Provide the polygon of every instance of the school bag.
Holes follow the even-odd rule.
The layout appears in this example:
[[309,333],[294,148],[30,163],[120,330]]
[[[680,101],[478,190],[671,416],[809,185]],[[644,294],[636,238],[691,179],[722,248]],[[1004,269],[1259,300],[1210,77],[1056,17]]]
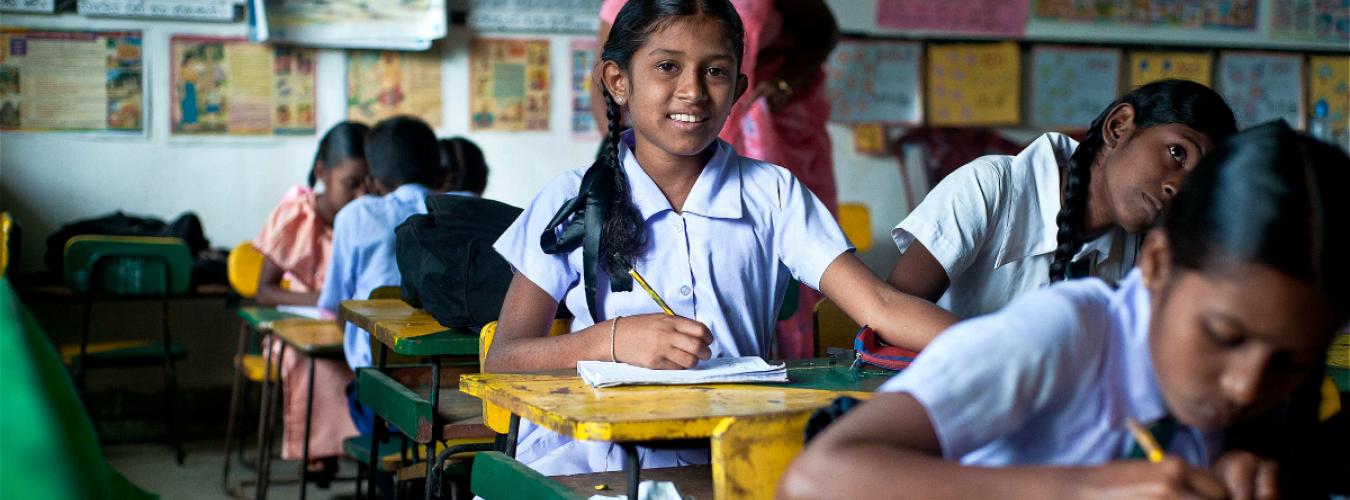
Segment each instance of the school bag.
[[424,309],[443,326],[477,328],[498,318],[505,295],[512,279],[512,272],[508,263],[492,248],[493,244],[520,214],[522,209],[496,201],[463,195],[441,194],[426,197],[428,213],[411,216],[396,228],[395,255],[402,280],[400,288],[402,299],[411,305]]

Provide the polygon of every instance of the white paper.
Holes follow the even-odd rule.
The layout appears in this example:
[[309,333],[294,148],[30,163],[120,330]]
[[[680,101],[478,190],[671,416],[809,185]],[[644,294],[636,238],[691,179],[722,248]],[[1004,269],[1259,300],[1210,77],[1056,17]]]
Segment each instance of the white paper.
[[701,362],[696,368],[684,370],[658,370],[639,367],[630,364],[598,361],[580,361],[577,365],[578,373],[585,382],[594,387],[608,387],[622,385],[666,385],[757,382],[788,382],[785,364],[771,365],[758,356],[751,357],[721,358]]
[[[669,481],[659,481],[647,480],[640,482],[638,496],[639,500],[683,500],[674,483]],[[594,495],[587,500],[626,500],[626,495],[609,496],[601,495]]]
[[288,313],[312,319],[322,319],[323,313],[323,309],[316,306],[278,305],[276,308],[279,312]]

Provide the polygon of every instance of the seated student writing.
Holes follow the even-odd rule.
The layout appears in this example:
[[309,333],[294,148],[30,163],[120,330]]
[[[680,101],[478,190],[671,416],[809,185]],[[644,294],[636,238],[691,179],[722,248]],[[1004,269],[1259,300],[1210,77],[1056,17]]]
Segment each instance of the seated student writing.
[[[789,278],[821,290],[855,319],[924,344],[955,319],[929,302],[898,293],[868,270],[854,255],[839,226],[820,201],[783,167],[743,157],[717,137],[736,99],[745,92],[746,78],[738,73],[744,34],[738,15],[728,0],[631,1],[618,13],[596,72],[610,118],[606,146],[594,165],[562,174],[546,186],[494,246],[516,271],[484,369],[493,372],[574,368],[579,360],[619,361],[650,368],[684,369],[711,358],[766,355]],[[577,442],[523,421],[516,458],[547,475],[620,469],[623,454],[608,442]],[[707,451],[640,449],[643,468],[707,461]],[[561,300],[577,315],[569,335],[546,336]],[[634,289],[627,272],[635,268],[674,311],[668,316],[641,288]],[[620,132],[621,113],[631,117],[632,130]]]
[[887,281],[903,292],[938,302],[963,319],[996,311],[1018,296],[1062,279],[1094,276],[1112,282],[1122,279],[1135,264],[1139,235],[1150,227],[1198,161],[1236,129],[1233,114],[1219,94],[1201,84],[1180,80],[1163,80],[1139,87],[1116,100],[1092,122],[1081,144],[1060,133],[1045,133],[1016,156],[984,156],[956,170],[936,186],[915,210],[891,231],[901,253]]
[[[260,273],[257,300],[261,304],[314,306],[323,285],[332,243],[332,226],[337,213],[352,200],[364,194],[367,171],[364,148],[367,126],[353,122],[340,122],[323,136],[309,174],[308,187],[296,187],[287,192],[252,243],[265,259]],[[343,440],[357,433],[347,413],[343,389],[352,379],[352,372],[342,362],[317,358],[314,368],[313,418],[311,424],[309,455],[311,476],[320,486],[328,483],[336,474]],[[297,460],[302,456],[309,382],[309,358],[301,352],[288,352],[281,370],[285,393],[282,459]],[[323,191],[314,192],[316,182],[322,182]],[[273,349],[280,349],[281,341],[273,340]],[[290,284],[282,289],[283,278]]]
[[[369,133],[365,146],[370,175],[367,183],[370,193],[353,201],[336,216],[333,229],[333,248],[326,279],[318,301],[320,307],[336,315],[342,300],[365,299],[375,288],[400,285],[401,280],[395,258],[395,228],[409,216],[426,212],[425,197],[435,192],[427,186],[439,186],[444,178],[437,141],[432,129],[416,118],[401,116],[380,121]],[[369,334],[348,323],[345,327],[344,352],[351,370],[372,365]],[[349,384],[348,399],[353,420],[362,435],[370,435],[374,414],[357,403]]]
[[[1349,158],[1339,149],[1298,134],[1279,121],[1235,135],[1198,165],[1142,246],[1140,264],[1115,289],[1098,279],[1073,280],[1028,294],[997,313],[961,322],[940,335],[908,369],[885,384],[879,395],[845,415],[816,438],[790,468],[779,489],[789,498],[851,497],[952,498],[988,496],[1050,498],[1102,497],[1271,498],[1276,494],[1275,464],[1249,452],[1223,448],[1224,430],[1286,400],[1292,390],[1320,368],[1332,335],[1350,316],[1350,239],[1350,200],[1339,191],[1350,182]],[[1128,422],[1151,424],[1167,456],[1158,463],[1139,460]]]

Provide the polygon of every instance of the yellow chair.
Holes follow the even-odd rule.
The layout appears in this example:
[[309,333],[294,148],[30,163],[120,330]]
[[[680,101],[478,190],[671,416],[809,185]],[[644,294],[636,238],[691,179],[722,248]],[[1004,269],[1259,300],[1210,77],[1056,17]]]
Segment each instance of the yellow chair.
[[829,299],[825,298],[815,305],[813,318],[815,343],[815,353],[817,357],[828,357],[828,348],[839,348],[852,349],[854,340],[860,326],[855,322],[841,309]]
[[[499,434],[508,434],[510,430],[510,412],[484,400],[483,405],[483,420],[485,425]],[[487,324],[480,330],[479,353],[479,366],[482,366],[494,337],[498,322],[494,321]],[[556,336],[570,333],[572,319],[555,319],[550,327],[549,336]]]
[[251,241],[244,241],[232,249],[227,257],[227,273],[228,281],[233,290],[242,298],[250,299],[255,298],[259,284],[259,279],[264,260],[263,255],[253,247]]
[[841,203],[838,207],[838,220],[846,236],[859,252],[869,251],[873,245],[873,241],[871,229],[870,213],[867,206],[859,203]]
[[[236,437],[236,427],[239,423],[240,406],[246,381],[260,385],[265,379],[274,384],[280,379],[279,369],[274,366],[269,370],[263,354],[248,352],[261,349],[259,339],[253,339],[253,332],[265,330],[269,323],[284,316],[272,308],[245,306],[237,310],[241,320],[241,326],[236,353],[233,359],[235,373],[227,419],[227,438],[224,467],[222,475],[222,486],[229,491],[230,450],[238,450],[240,462],[246,465],[252,465],[243,452],[243,435]],[[227,277],[232,290],[243,299],[252,299],[256,297],[264,257],[252,245],[251,241],[244,241],[233,248],[227,256]]]
[[12,259],[11,254],[17,254],[18,248],[16,235],[17,231],[17,227],[11,215],[7,212],[0,212],[0,276],[6,276],[9,270],[9,266]]

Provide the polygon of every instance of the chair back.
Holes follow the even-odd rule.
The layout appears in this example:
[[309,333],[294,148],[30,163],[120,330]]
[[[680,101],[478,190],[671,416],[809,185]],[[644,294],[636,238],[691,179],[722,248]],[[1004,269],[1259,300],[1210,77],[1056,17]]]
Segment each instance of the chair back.
[[227,256],[227,275],[230,286],[241,298],[251,299],[256,296],[259,285],[260,275],[264,260],[263,255],[252,245],[251,241],[244,241],[233,248]]
[[[484,424],[495,432],[506,435],[509,431],[510,412],[483,399],[483,416]],[[479,350],[479,365],[481,369],[494,337],[498,325],[497,321],[487,323],[480,331]],[[570,333],[571,318],[565,319],[556,319],[552,322],[548,336],[556,336]]]
[[76,294],[141,295],[170,295],[183,294],[189,291],[193,261],[184,239],[170,237],[112,236],[105,235],[79,235],[68,240],[64,250],[64,282]]
[[860,327],[847,314],[828,298],[824,298],[815,305],[814,310],[815,356],[825,358],[828,354],[828,349],[832,347],[852,349],[855,337]]
[[846,236],[855,247],[858,252],[867,252],[873,247],[873,241],[871,229],[870,212],[867,206],[859,203],[841,203],[838,207],[838,221]]
[[9,212],[0,212],[0,276],[7,276],[13,256],[17,254],[19,249],[17,248],[16,241],[12,236],[16,229],[14,221]]

